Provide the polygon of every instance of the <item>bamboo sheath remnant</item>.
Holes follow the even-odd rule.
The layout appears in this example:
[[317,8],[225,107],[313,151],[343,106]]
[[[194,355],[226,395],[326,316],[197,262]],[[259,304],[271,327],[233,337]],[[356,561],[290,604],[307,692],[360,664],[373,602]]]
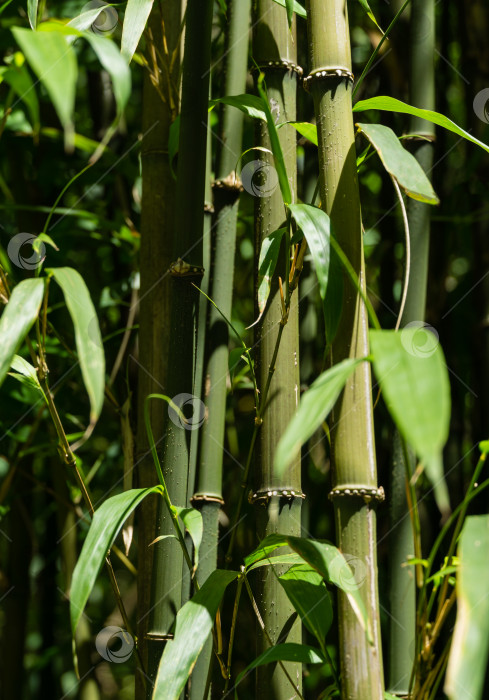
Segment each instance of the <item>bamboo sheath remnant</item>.
[[[338,545],[348,560],[355,574],[355,585],[362,595],[368,614],[372,643],[369,642],[344,593],[339,592],[340,657],[342,684],[342,697],[351,700],[381,700],[383,696],[383,678],[377,579],[375,498],[368,502],[354,494],[345,492],[355,483],[378,494],[374,439],[370,363],[361,363],[347,383],[332,415],[332,431],[333,496],[338,489],[343,495],[334,501]],[[365,292],[365,279],[360,205],[358,189],[352,107],[352,85],[350,43],[346,0],[310,0],[307,4],[311,75],[305,81],[313,97],[318,130],[320,173],[320,190],[322,206],[331,218],[332,231],[355,271]],[[337,334],[332,347],[332,361],[336,363],[348,357],[366,357],[369,353],[367,312],[360,295],[344,274],[343,308]]]

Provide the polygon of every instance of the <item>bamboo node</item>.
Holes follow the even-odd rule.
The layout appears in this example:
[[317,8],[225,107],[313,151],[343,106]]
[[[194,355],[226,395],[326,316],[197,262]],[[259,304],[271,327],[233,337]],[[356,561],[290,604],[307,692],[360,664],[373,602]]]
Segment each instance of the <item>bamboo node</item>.
[[219,503],[220,505],[224,505],[224,500],[220,497],[213,494],[197,493],[192,496],[191,501],[192,505],[195,503],[201,504],[204,503]]
[[385,500],[385,495],[384,488],[381,486],[377,488],[359,484],[349,484],[333,488],[327,497],[332,501],[337,497],[361,497],[367,503],[373,500],[381,502]]
[[320,67],[311,72],[303,81],[303,86],[306,91],[310,91],[310,87],[313,81],[327,79],[342,79],[344,78],[353,82],[354,80],[354,76],[352,72],[349,68],[342,66],[334,66],[330,67]]
[[240,193],[244,191],[244,188],[240,178],[235,171],[229,173],[225,178],[214,180],[211,187],[222,190],[226,190],[232,192]]
[[265,506],[269,503],[272,497],[277,497],[291,502],[295,499],[305,499],[305,494],[299,491],[299,492],[292,489],[268,489],[270,490],[258,491],[256,492],[250,491],[248,499],[250,504],[258,503]]
[[303,69],[298,65],[292,61],[287,59],[280,59],[278,60],[269,60],[255,66],[251,69],[253,71],[267,69],[279,69],[289,71],[295,71],[301,79],[303,74]]
[[202,277],[205,271],[203,267],[191,265],[180,258],[178,258],[176,262],[171,262],[169,269],[170,274],[174,277]]

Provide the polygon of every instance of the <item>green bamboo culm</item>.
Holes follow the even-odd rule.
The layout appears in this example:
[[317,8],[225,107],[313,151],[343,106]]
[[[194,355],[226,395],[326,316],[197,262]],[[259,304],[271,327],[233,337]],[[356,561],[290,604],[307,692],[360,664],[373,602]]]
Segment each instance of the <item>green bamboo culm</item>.
[[[416,619],[416,588],[414,567],[401,566],[409,557],[415,555],[413,531],[406,496],[406,478],[413,470],[413,463],[406,465],[405,455],[399,436],[395,436],[393,447],[393,457],[390,494],[391,494],[389,552],[390,617],[389,622],[389,689],[392,694],[403,696],[408,693],[415,649]],[[424,109],[435,110],[434,50],[435,46],[435,0],[411,0],[410,104]],[[400,326],[415,322],[423,323],[425,317],[430,231],[430,206],[409,198],[407,207],[410,237],[411,261],[406,302]],[[413,117],[410,122],[410,133],[422,135],[430,140],[415,140],[414,155],[428,176],[432,168],[435,130],[432,123]]]
[[[339,647],[343,698],[350,700],[383,699],[383,673],[378,600],[376,541],[376,499],[366,502],[362,497],[349,495],[351,484],[377,490],[377,481],[370,368],[369,363],[361,363],[348,382],[334,409],[331,423],[333,479],[335,516],[338,546],[346,557],[355,576],[355,586],[363,597],[368,614],[372,643],[368,641],[344,593],[338,593]],[[307,7],[308,42],[310,49],[310,75],[304,82],[313,97],[318,130],[321,205],[331,218],[332,231],[365,288],[363,245],[352,111],[352,93],[351,54],[346,0],[309,0]],[[365,357],[369,354],[367,313],[361,297],[347,276],[343,275],[343,301],[341,317],[332,349],[332,359],[335,364],[348,357]],[[382,498],[383,491],[378,490],[378,501]]]
[[[301,535],[301,488],[300,455],[296,458],[286,473],[279,478],[273,472],[275,450],[281,436],[297,409],[299,397],[298,334],[298,293],[293,295],[287,324],[282,326],[282,306],[277,274],[273,278],[268,304],[262,319],[256,327],[255,341],[258,348],[256,367],[261,400],[266,403],[260,407],[261,426],[257,443],[252,499],[255,507],[258,539],[277,532],[297,536]],[[272,0],[257,0],[253,32],[253,56],[265,78],[268,99],[276,123],[295,120],[298,73],[295,17],[290,30],[285,10]],[[301,623],[277,578],[283,571],[278,567],[262,567],[256,571],[257,602],[266,629],[273,644],[286,641],[300,643],[302,638]],[[255,248],[257,261],[262,242],[266,236],[284,225],[286,214],[271,155],[260,153],[259,166],[254,174],[255,214]],[[293,695],[290,678],[300,694],[302,687],[301,664],[286,663],[289,680],[279,664],[264,665],[257,670],[256,698],[287,700]],[[297,169],[296,164],[296,135],[292,127],[284,126],[278,131],[293,198],[296,192]],[[260,123],[258,127],[258,146],[271,149],[267,125]],[[285,291],[286,252],[284,244],[276,269],[282,277]],[[258,654],[269,648],[269,641],[258,628]]]
[[[193,393],[195,340],[198,303],[198,294],[193,283],[200,283],[203,274],[202,259],[202,246],[205,188],[207,128],[213,1],[189,0],[187,4],[183,66],[178,162],[172,250],[173,262],[170,268],[172,284],[172,300],[167,392],[182,410],[188,420],[179,420],[176,412],[170,413],[166,421],[162,463],[165,480],[172,503],[181,507],[187,503],[190,435],[199,418]],[[183,553],[178,542],[171,537],[155,545],[152,579],[152,612],[148,640],[148,675],[154,681],[165,640],[170,639],[175,615],[181,606]],[[161,508],[155,536],[173,534],[173,527],[164,503]]]
[[[197,574],[199,583],[203,583],[217,566],[219,510],[222,504],[222,475],[228,368],[228,326],[214,306],[210,304],[208,324],[203,392],[205,403],[205,419],[200,434],[201,442],[197,486],[191,505],[201,510],[204,530],[200,551],[200,561]],[[212,257],[212,278],[210,296],[219,309],[227,318],[231,317],[237,218],[241,186],[234,170],[242,150],[243,113],[239,110],[224,104],[222,113],[219,144],[222,144],[217,157],[216,179],[213,186],[215,221],[211,235]],[[227,7],[228,31],[226,44],[224,96],[245,93],[248,52],[248,28],[250,20],[250,0],[232,0]],[[212,654],[212,640],[209,641],[197,661],[190,683],[190,698],[199,699],[203,697]]]
[[[170,54],[177,50],[170,81],[160,86],[160,93],[153,83],[149,71],[145,74],[143,92],[143,137],[141,147],[142,186],[140,268],[138,396],[138,413],[136,443],[136,471],[137,486],[146,487],[158,483],[148,442],[144,419],[144,404],[146,396],[167,388],[168,339],[170,335],[171,281],[167,271],[171,261],[172,213],[175,196],[175,183],[171,170],[168,155],[169,129],[178,109],[178,92],[170,92],[170,84],[177,86],[180,63],[178,52],[182,9],[181,0],[169,0],[162,5],[154,4],[148,23],[156,49],[163,46],[162,26],[165,26],[165,40]],[[137,512],[140,545],[138,549],[138,630],[139,648],[144,666],[148,667],[146,634],[148,630],[154,548],[146,546],[154,539],[159,498],[155,495],[144,500]],[[150,419],[154,435],[161,439],[164,428],[164,415],[157,402],[150,402]],[[147,693],[145,679],[136,674],[136,699],[142,700]]]

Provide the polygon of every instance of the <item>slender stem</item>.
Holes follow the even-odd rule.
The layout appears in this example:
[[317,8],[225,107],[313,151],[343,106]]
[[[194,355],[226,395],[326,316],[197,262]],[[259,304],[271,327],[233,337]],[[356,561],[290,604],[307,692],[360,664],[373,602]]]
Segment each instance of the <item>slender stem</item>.
[[238,579],[232,619],[227,659],[227,677],[223,693],[225,695],[227,692],[231,676],[231,666],[233,649],[237,620],[240,599],[245,576],[241,575]]

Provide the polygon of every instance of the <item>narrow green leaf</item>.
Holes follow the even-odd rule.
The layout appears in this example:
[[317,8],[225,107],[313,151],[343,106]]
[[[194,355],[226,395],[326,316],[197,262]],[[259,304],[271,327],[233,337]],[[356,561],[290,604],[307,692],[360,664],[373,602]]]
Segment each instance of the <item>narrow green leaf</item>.
[[[307,14],[306,10],[300,3],[295,0],[294,0],[292,4],[293,4],[293,11],[299,16],[303,18],[307,18]],[[289,0],[274,0],[275,2],[283,7],[286,7],[286,1],[288,2]]]
[[32,69],[45,87],[54,106],[65,132],[66,143],[72,145],[74,129],[73,122],[77,76],[77,62],[75,52],[65,36],[58,32],[39,32],[14,26],[12,31],[16,40],[26,57]]
[[360,124],[356,125],[376,150],[385,168],[397,181],[402,189],[412,198],[429,204],[439,204],[439,200],[434,191],[428,178],[414,156],[403,147],[395,133],[388,127],[378,124]]
[[193,508],[188,508],[176,506],[172,506],[182,521],[191,538],[194,545],[194,571],[197,569],[199,560],[199,551],[203,534],[203,522],[201,513],[197,510]]
[[287,554],[279,555],[260,560],[250,565],[247,569],[247,573],[259,568],[266,566],[284,565],[288,565],[292,566],[298,564],[303,564],[304,560],[298,554],[294,553],[289,553]]
[[118,50],[117,46],[112,40],[95,34],[91,32],[84,32],[83,36],[90,44],[97,56],[101,64],[110,75],[117,108],[117,115],[116,120],[120,119],[131,94],[131,75],[129,67]]
[[288,537],[287,541],[290,547],[295,551],[327,581],[339,588],[344,592],[361,626],[367,633],[368,640],[372,641],[371,634],[369,628],[367,612],[359,589],[365,585],[367,570],[366,563],[357,558],[347,557],[337,548],[333,545],[325,542],[310,539],[295,537]]
[[22,280],[14,288],[0,319],[0,384],[2,383],[12,363],[15,353],[24,339],[38,315],[44,292],[44,280],[40,278]]
[[38,1],[39,0],[27,0],[27,12],[30,25],[33,30],[35,30],[37,26]]
[[[110,26],[110,30],[107,26],[107,32],[113,31],[117,23],[117,11],[108,9],[114,7],[114,4],[102,3],[101,4],[90,8],[84,11],[68,22],[66,26],[74,28],[78,30],[83,31],[91,29],[93,24],[93,29],[97,31],[104,32],[107,21]],[[98,28],[96,21],[103,12],[105,16],[101,23],[103,27]],[[114,13],[114,14],[107,17],[108,12]]]
[[35,367],[33,366],[23,358],[15,354],[11,364],[11,369],[15,371],[8,372],[8,375],[16,379],[22,383],[41,392],[42,396],[46,401],[46,397],[41,387]]
[[52,268],[48,271],[54,278],[60,286],[63,292],[66,304],[74,325],[76,345],[83,379],[89,396],[91,408],[90,417],[91,422],[96,422],[101,412],[104,398],[105,382],[105,359],[103,345],[97,315],[87,287],[81,275],[72,268],[66,267],[62,268]]
[[280,187],[284,204],[289,205],[292,201],[292,195],[285,165],[284,157],[277,130],[270,108],[265,90],[263,88],[264,74],[260,74],[257,84],[257,89],[262,100],[263,106],[266,116],[271,148],[274,158],[275,165],[277,172]]
[[[270,663],[275,663],[279,661],[285,662],[286,661],[295,662],[301,664],[324,664],[326,660],[319,649],[307,645],[294,643],[285,643],[272,646],[255,659],[247,668],[238,675],[235,685],[235,690],[246,675],[247,675],[253,670],[258,667]],[[236,690],[235,697],[237,697]]]
[[295,565],[279,577],[279,581],[295,609],[299,614],[305,626],[316,638],[321,646],[324,644],[325,637],[331,626],[333,618],[332,604],[329,593],[323,581],[323,577],[314,569],[307,565]]
[[365,12],[371,20],[377,27],[381,32],[383,35],[383,32],[374,15],[371,9],[367,0],[359,0],[360,5],[361,5]]
[[287,19],[289,28],[291,28],[294,11],[294,0],[285,0],[285,4],[287,16]]
[[330,251],[330,262],[328,278],[327,300],[323,305],[325,328],[325,334],[327,343],[331,345],[336,335],[341,318],[343,305],[343,296],[344,288],[342,264],[336,250],[334,236],[331,236],[330,242],[331,246]]
[[229,584],[238,577],[239,572],[219,570],[213,572],[193,598],[184,605],[177,614],[175,628],[174,639],[167,642],[159,665],[156,682],[153,693],[153,700],[178,700],[183,689],[200,653],[212,630],[219,605],[226,589]]
[[328,215],[322,210],[316,207],[306,204],[292,204],[288,207],[299,229],[303,232],[313,259],[315,269],[318,280],[321,298],[325,302],[328,283],[328,279],[330,260],[330,220]]
[[450,385],[443,352],[434,333],[422,324],[407,325],[401,332],[370,330],[370,339],[374,370],[381,387],[386,404],[400,432],[424,464],[427,475],[434,486],[437,503],[443,512],[449,507],[448,491],[443,476],[441,453],[448,436],[450,417]]
[[12,87],[17,96],[23,101],[28,110],[34,133],[38,132],[40,127],[40,113],[37,95],[31,76],[25,64],[25,58],[21,52],[15,52],[10,61],[8,66],[0,68],[0,76],[2,80]]
[[271,534],[263,539],[255,550],[247,556],[244,560],[246,568],[250,567],[254,563],[268,558],[271,553],[277,548],[287,545],[287,537],[279,534]]
[[153,0],[128,0],[125,11],[121,43],[121,53],[129,64],[137,48],[153,5]]
[[312,124],[308,122],[299,122],[292,121],[288,122],[285,122],[279,125],[279,128],[285,124],[289,124],[295,128],[297,132],[316,146],[318,146],[318,142],[317,129],[316,125]]
[[309,439],[326,418],[332,409],[347,380],[359,363],[364,361],[360,359],[348,358],[321,374],[302,397],[298,410],[288,425],[277,446],[274,463],[274,470],[277,475],[282,475],[304,443]]
[[392,112],[405,113],[428,121],[448,130],[481,147],[487,152],[489,152],[489,146],[471,135],[445,116],[436,112],[414,107],[394,98],[386,96],[379,96],[357,102],[353,109],[354,112],[366,111],[371,109]]
[[262,98],[255,95],[245,94],[239,94],[241,95],[226,96],[209,101],[209,110],[213,109],[218,104],[225,104],[237,108],[245,114],[251,117],[265,121],[267,121],[267,118]]
[[101,567],[110,549],[125,521],[140,503],[148,494],[159,492],[160,486],[130,490],[108,499],[96,511],[73,573],[70,597],[70,612],[72,632],[74,637],[80,619]]
[[281,228],[267,236],[263,239],[260,252],[258,268],[258,308],[261,316],[265,310],[271,287],[271,282],[276,266],[280,250],[282,238],[286,231],[286,228]]
[[489,558],[487,554],[489,550],[489,515],[469,516],[465,523],[461,534],[458,552],[460,563],[457,579],[457,615],[448,664],[444,691],[450,700],[481,700],[487,696],[484,687],[489,651]]

